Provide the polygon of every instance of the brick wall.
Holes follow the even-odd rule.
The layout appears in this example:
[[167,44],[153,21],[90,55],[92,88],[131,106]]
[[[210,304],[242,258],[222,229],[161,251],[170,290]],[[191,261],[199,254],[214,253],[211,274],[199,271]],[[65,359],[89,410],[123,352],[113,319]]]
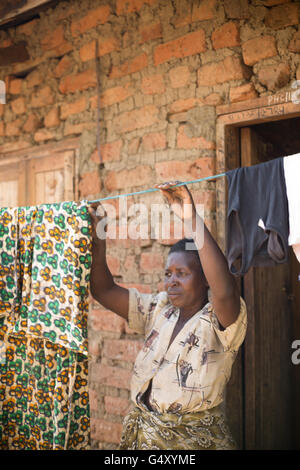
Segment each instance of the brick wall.
[[[0,32],[0,79],[5,80],[7,88],[7,105],[0,105],[0,153],[62,140],[71,136],[80,136],[80,198],[89,198],[144,189],[158,182],[174,178],[185,180],[215,174],[215,109],[217,105],[252,99],[289,88],[294,79],[300,79],[300,59],[299,2],[286,0],[194,0],[75,0],[60,2],[56,8],[47,10],[29,22]],[[134,359],[141,345],[141,338],[130,331],[124,321],[91,300],[89,337],[91,358],[90,369],[90,389],[93,448],[115,449],[119,440],[123,418],[128,409],[130,377]],[[136,286],[144,292],[160,289],[164,259],[168,250],[168,242],[161,240],[108,240],[108,262],[116,281],[125,286]],[[191,187],[197,202],[205,204],[205,221],[215,234],[215,186],[212,181]],[[96,41],[98,41],[101,71],[101,140],[104,168],[100,168],[96,144],[97,86],[94,57]],[[159,193],[141,198],[146,203],[161,202]],[[23,50],[17,61],[12,51]]]

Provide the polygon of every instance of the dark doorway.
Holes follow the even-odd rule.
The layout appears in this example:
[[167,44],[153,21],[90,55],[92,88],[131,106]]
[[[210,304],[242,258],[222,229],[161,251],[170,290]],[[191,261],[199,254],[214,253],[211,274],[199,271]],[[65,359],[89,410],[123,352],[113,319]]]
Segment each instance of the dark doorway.
[[[291,248],[289,263],[271,268],[252,268],[242,280],[242,292],[247,304],[249,325],[244,347],[243,365],[244,403],[244,423],[243,448],[248,449],[300,449],[300,409],[299,405],[300,387],[300,366],[292,363],[292,342],[300,339],[300,283],[298,279],[300,272],[300,266]],[[240,166],[249,166],[276,158],[300,152],[300,117],[263,123],[240,128]]]

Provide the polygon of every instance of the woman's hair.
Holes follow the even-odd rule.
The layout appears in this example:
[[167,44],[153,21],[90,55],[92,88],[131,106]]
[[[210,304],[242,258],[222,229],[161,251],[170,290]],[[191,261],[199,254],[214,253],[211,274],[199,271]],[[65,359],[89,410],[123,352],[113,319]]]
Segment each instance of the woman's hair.
[[202,274],[204,275],[204,274],[203,270],[198,251],[193,239],[184,238],[175,243],[170,249],[169,252],[169,256],[171,253],[178,252],[184,252],[192,254],[196,258],[198,263],[199,263]]

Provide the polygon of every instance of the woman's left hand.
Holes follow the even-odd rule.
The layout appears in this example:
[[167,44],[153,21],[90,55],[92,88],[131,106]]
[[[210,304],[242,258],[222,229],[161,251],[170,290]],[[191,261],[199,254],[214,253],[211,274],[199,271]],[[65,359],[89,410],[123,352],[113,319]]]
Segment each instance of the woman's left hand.
[[168,182],[162,183],[154,186],[160,190],[167,201],[170,207],[177,216],[183,221],[190,221],[196,213],[194,202],[191,194],[186,185],[175,186],[182,182],[178,181],[172,181]]

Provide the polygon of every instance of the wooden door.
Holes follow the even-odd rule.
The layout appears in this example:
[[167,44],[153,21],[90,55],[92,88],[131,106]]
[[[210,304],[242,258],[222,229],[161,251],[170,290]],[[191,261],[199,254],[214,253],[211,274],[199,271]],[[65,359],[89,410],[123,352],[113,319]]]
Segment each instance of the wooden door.
[[29,161],[28,177],[30,184],[28,187],[28,203],[31,205],[36,204],[51,203],[72,200],[74,199],[74,167],[75,163],[73,151],[67,151],[41,158],[36,157]]
[[47,148],[46,155],[27,155],[20,158],[15,158],[11,163],[9,159],[0,161],[0,207],[34,205],[74,200],[77,192],[75,188],[75,150],[64,150],[50,152]]
[[[295,408],[293,401],[293,375],[291,356],[291,350],[293,327],[293,312],[291,302],[291,266],[287,263],[273,267],[251,268],[242,281],[243,294],[248,308],[248,329],[245,341],[244,354],[244,423],[245,449],[291,449],[293,445],[293,415]],[[272,143],[263,141],[253,128],[241,128],[241,166],[250,166],[272,158]]]
[[25,192],[26,182],[26,174],[24,165],[23,161],[18,163],[5,165],[1,167],[0,174],[0,207],[15,207],[19,205],[24,205],[26,200]]

